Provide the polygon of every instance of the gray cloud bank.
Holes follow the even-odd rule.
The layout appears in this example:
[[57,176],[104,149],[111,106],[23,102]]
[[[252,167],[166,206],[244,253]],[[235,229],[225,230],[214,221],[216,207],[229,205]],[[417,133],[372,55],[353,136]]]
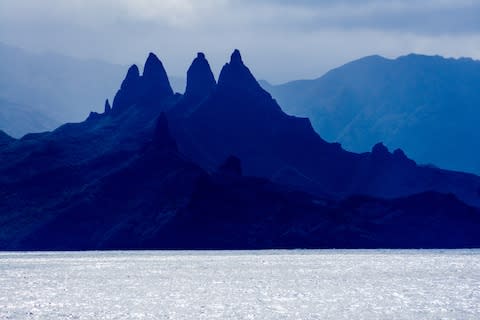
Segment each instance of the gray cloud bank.
[[53,51],[84,58],[96,58],[124,64],[141,63],[149,51],[155,51],[164,62],[170,74],[180,75],[184,74],[196,51],[205,51],[217,74],[233,48],[241,48],[247,62],[258,77],[278,82],[299,78],[315,77],[331,68],[353,59],[370,54],[380,54],[391,57],[413,52],[451,56],[469,56],[480,59],[480,1],[466,0],[385,1],[371,0],[315,1],[259,0],[115,0],[1,0],[0,5],[0,41],[35,51]]

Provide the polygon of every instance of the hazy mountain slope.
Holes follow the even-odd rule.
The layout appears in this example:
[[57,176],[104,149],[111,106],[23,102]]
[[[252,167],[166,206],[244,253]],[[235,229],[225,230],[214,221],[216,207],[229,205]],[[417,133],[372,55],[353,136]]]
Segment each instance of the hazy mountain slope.
[[[125,67],[100,61],[82,60],[51,53],[35,54],[0,43],[0,129],[17,137],[33,132],[38,132],[55,129],[60,123],[71,122],[78,122],[84,120],[90,111],[103,111],[103,103],[106,98],[112,98],[123,76]],[[176,91],[183,92],[185,87],[185,79],[178,77],[172,77],[172,86]]]
[[0,128],[10,135],[18,138],[29,132],[40,132],[50,130],[60,124],[60,123],[50,118],[43,113],[31,107],[9,102],[0,98]]
[[411,158],[420,163],[432,163],[441,167],[480,174],[480,132],[477,125],[480,115],[480,62],[469,59],[447,59],[437,56],[408,55],[391,61],[376,55],[354,61],[331,71],[316,80],[294,81],[283,85],[273,86],[263,83],[264,87],[269,90],[287,112],[303,116],[308,116],[316,130],[329,141],[339,141],[346,149],[358,152],[369,150],[372,145],[381,140],[390,148],[402,148]]
[[113,96],[117,86],[124,73],[124,66],[110,64],[105,62],[81,60],[51,53],[35,54],[19,49],[0,44],[0,62],[1,66],[0,81],[0,97],[12,102],[32,107],[50,117],[60,122],[80,121],[88,115],[88,110],[100,110],[106,97]]

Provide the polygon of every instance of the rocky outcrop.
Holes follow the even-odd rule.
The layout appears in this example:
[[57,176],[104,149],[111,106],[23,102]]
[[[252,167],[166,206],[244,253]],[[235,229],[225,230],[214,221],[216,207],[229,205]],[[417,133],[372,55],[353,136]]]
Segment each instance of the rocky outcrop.
[[137,103],[140,96],[140,76],[138,67],[136,65],[132,65],[128,70],[127,74],[121,85],[120,89],[116,94],[113,101],[113,111],[117,113],[134,104]]
[[196,57],[193,61],[187,72],[187,84],[185,93],[185,97],[198,101],[200,101],[205,98],[212,93],[216,85],[216,81],[212,72],[209,64],[203,53],[199,52]]
[[112,108],[115,113],[121,112],[124,109],[136,104],[144,107],[159,106],[163,100],[174,95],[165,70],[162,63],[155,54],[150,53],[145,64],[142,76],[140,76],[138,68],[136,65],[131,66],[121,86],[114,99]]
[[377,162],[387,161],[392,158],[390,157],[392,156],[387,147],[381,142],[376,144],[372,147],[371,156],[372,154],[372,159]]
[[169,82],[167,74],[162,63],[154,53],[150,53],[146,61],[141,81],[142,81],[142,89],[145,100],[147,100],[143,102],[155,103],[162,99],[173,95],[173,91]]
[[250,71],[244,64],[239,50],[237,48],[231,55],[230,62],[224,65],[220,73],[218,81],[218,86],[224,89],[234,90],[238,92],[243,92],[248,91],[252,92],[259,91],[264,91],[260,86],[255,78]]
[[382,142],[380,142],[373,146],[371,153],[371,158],[375,165],[388,164],[398,164],[414,168],[416,164],[413,160],[409,159],[401,149],[396,149],[392,154],[388,149]]
[[108,99],[106,99],[104,107],[104,114],[108,114],[110,113],[112,108],[111,107],[110,103]]
[[93,111],[91,111],[88,116],[86,120],[87,121],[91,121],[96,120],[102,118],[103,114],[98,113]]

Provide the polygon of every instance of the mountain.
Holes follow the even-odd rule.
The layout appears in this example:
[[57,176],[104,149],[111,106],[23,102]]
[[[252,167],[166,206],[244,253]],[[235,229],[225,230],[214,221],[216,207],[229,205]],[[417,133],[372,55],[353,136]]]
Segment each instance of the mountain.
[[356,154],[344,151],[339,145],[325,142],[313,129],[308,120],[287,115],[260,85],[243,62],[240,52],[235,50],[216,82],[204,54],[198,54],[187,73],[187,87],[184,95],[174,93],[162,63],[154,54],[150,54],[141,73],[137,66],[130,67],[111,105],[107,100],[104,113],[92,112],[84,122],[66,124],[51,132],[27,135],[17,140],[0,133],[0,248],[14,250],[46,249],[50,250],[168,248],[182,249],[313,248],[328,247],[359,248],[478,247],[480,243],[479,177],[432,168],[419,167],[400,150],[391,153],[381,144],[376,144],[370,153]]
[[232,154],[242,159],[246,175],[265,177],[279,183],[292,185],[304,191],[332,196],[339,198],[349,195],[362,193],[387,198],[406,196],[424,191],[435,190],[440,192],[456,194],[460,199],[473,205],[479,205],[480,180],[476,176],[417,166],[414,161],[407,158],[402,150],[391,152],[381,144],[376,144],[371,152],[358,154],[343,150],[339,144],[326,142],[313,129],[308,119],[291,116],[284,113],[275,100],[261,87],[243,62],[238,52],[234,52],[229,63],[224,66],[220,74],[216,89],[211,93],[205,90],[205,97],[188,104],[189,108],[172,109],[169,116],[172,120],[172,130],[179,143],[180,151],[206,168],[215,168],[227,157]]
[[465,58],[457,59],[446,59],[439,56],[427,56],[411,54],[392,60],[377,56],[366,57],[352,62],[330,71],[318,79],[295,81],[281,85],[273,86],[266,83],[261,83],[285,109],[289,113],[309,117],[315,129],[328,140],[341,142],[346,149],[358,152],[368,151],[372,145],[381,140],[390,148],[402,148],[405,152],[419,163],[430,164],[449,169],[480,174],[480,132],[477,128],[477,120],[480,116],[480,62]]
[[[124,66],[98,61],[77,59],[52,53],[35,54],[0,43],[0,64],[2,72],[0,74],[0,129],[16,137],[20,137],[27,133],[51,130],[65,122],[78,122],[85,118],[92,109],[100,111],[102,106],[101,102],[107,97],[113,96],[124,73]],[[183,90],[185,86],[185,79],[173,78],[177,90]]]

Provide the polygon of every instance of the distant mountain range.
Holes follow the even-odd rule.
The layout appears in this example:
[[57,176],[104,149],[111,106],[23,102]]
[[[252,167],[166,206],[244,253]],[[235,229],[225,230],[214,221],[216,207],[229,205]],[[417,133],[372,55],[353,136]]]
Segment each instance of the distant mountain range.
[[[92,109],[98,111],[102,110],[104,98],[113,96],[123,75],[125,67],[100,61],[82,60],[51,53],[35,54],[0,43],[0,129],[16,137],[20,137],[27,133],[53,130],[59,125],[66,122],[76,122],[84,120]],[[185,83],[184,79],[174,77],[172,82],[177,90],[183,90]]]
[[348,150],[359,152],[370,150],[371,146],[380,141],[391,148],[401,148],[416,161],[423,164],[432,164],[444,168],[480,174],[480,131],[477,126],[480,119],[480,62],[465,58],[459,59],[446,59],[439,56],[427,56],[411,54],[392,60],[377,56],[366,57],[352,62],[330,71],[318,79],[295,81],[280,85],[273,86],[263,81],[264,88],[270,92],[287,113],[309,117],[315,129],[329,141],[338,141]]
[[235,49],[216,82],[204,53],[198,53],[187,73],[187,86],[184,95],[174,93],[162,63],[154,54],[149,54],[142,73],[136,65],[130,67],[111,105],[107,100],[103,112],[91,112],[86,121],[66,124],[51,132],[27,135],[16,140],[0,131],[0,248],[20,250],[45,249],[91,249],[160,248],[191,249],[206,248],[229,249],[270,248],[451,248],[480,246],[480,177],[418,165],[399,149],[391,152],[382,144],[376,144],[370,152],[359,154],[346,151],[338,144],[325,142],[313,129],[308,119],[287,115],[267,91],[262,88],[244,63],[239,51]]

